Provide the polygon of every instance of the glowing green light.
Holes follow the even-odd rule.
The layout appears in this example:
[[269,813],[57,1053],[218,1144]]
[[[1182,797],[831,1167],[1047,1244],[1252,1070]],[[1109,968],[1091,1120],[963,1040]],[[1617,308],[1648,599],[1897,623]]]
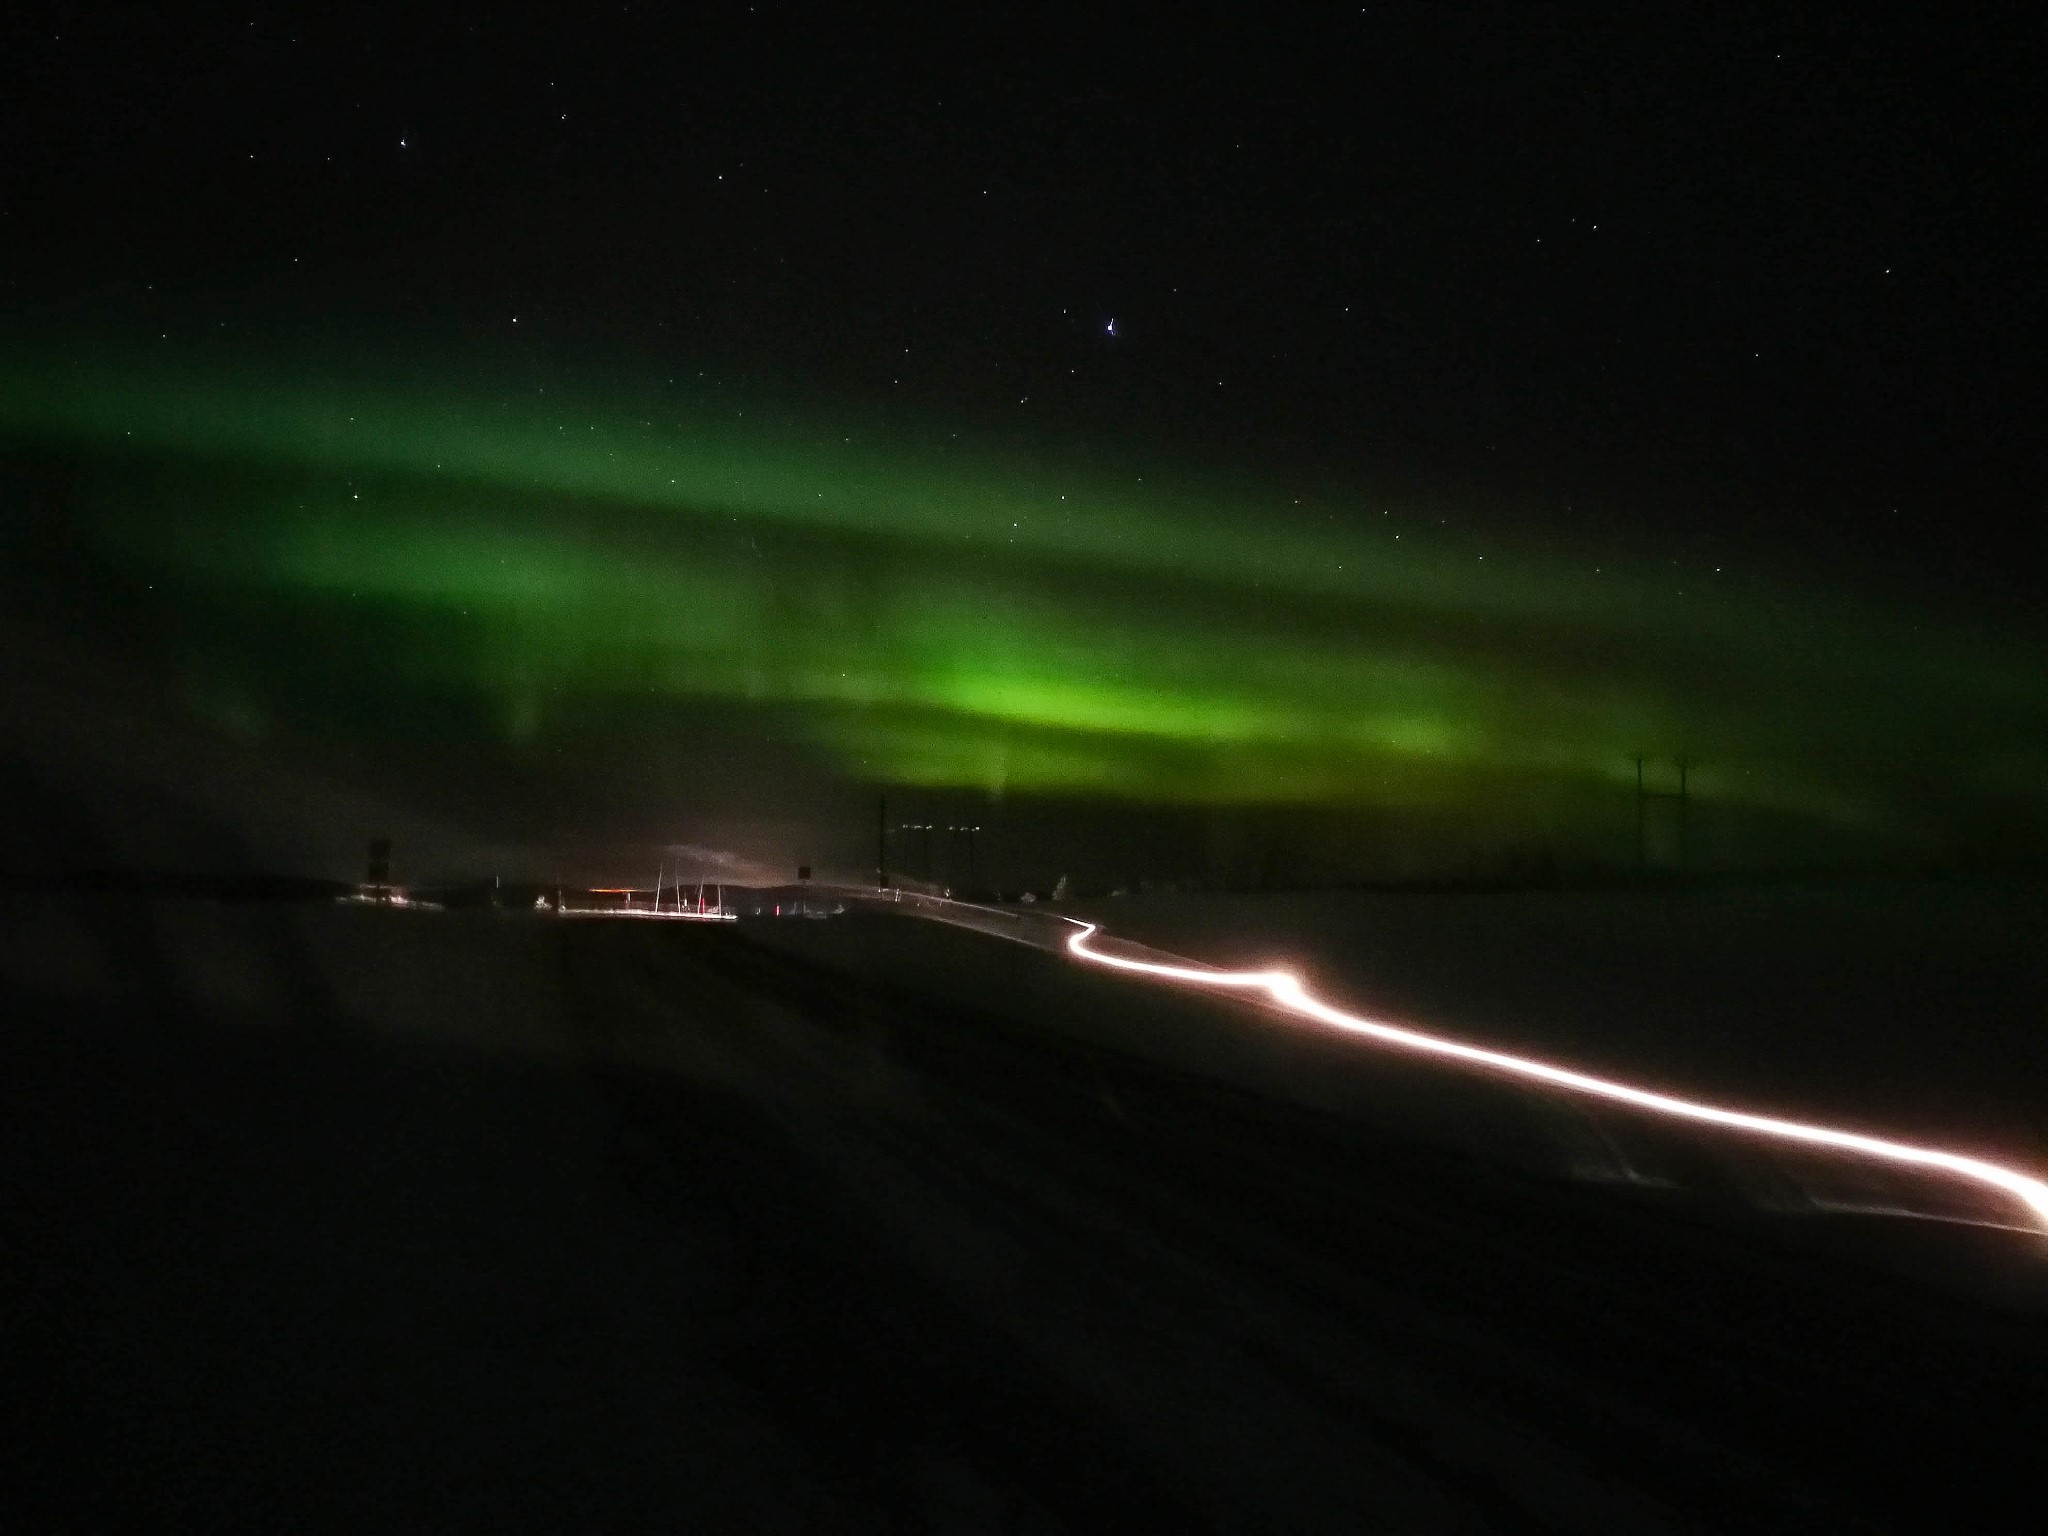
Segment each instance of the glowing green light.
[[[1767,592],[1675,598],[1669,581],[1499,553],[1483,562],[1439,539],[1404,539],[1357,515],[1304,523],[1251,491],[1178,486],[1071,459],[967,454],[926,437],[879,445],[822,417],[766,427],[663,396],[611,403],[455,389],[302,386],[285,378],[20,362],[0,366],[0,437],[90,451],[104,466],[90,518],[106,556],[186,594],[199,612],[261,614],[285,667],[327,666],[334,684],[475,700],[477,715],[513,742],[541,739],[566,712],[699,702],[762,710],[855,773],[900,783],[1123,796],[1183,803],[1402,806],[1612,795],[1638,753],[1705,760],[1693,786],[1706,800],[1870,826],[1911,819],[1889,747],[1903,732],[1944,743],[1938,773],[1956,791],[2031,796],[2048,777],[2048,690],[2022,660],[1889,624],[1881,616]],[[321,690],[272,681],[241,629],[196,663],[212,669],[193,697],[222,722],[318,716]]]

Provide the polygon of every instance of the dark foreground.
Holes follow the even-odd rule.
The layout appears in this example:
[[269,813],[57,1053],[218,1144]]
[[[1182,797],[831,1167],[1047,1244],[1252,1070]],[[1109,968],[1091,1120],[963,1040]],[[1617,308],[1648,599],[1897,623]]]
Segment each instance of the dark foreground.
[[[976,936],[887,917],[720,929],[395,914],[317,906],[76,902],[50,907],[10,911],[1,1061],[10,1529],[367,1529],[1575,1531],[1992,1530],[2034,1505],[2047,1345],[2033,1244],[1998,1232],[1765,1216],[1738,1202],[1664,1199],[1539,1177],[1479,1137],[1432,1137],[1440,1086],[1266,1037],[1240,1019]],[[1315,1108],[1274,1086],[1350,1073],[1378,1077]]]

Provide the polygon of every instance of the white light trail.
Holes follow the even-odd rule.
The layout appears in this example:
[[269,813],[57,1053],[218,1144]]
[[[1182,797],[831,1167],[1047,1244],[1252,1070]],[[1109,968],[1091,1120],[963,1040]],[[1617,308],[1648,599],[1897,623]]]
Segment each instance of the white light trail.
[[1099,925],[1078,922],[1079,931],[1066,940],[1069,953],[1088,963],[1192,986],[1260,993],[1284,1011],[1396,1048],[1500,1072],[1569,1092],[1600,1098],[1670,1117],[1842,1152],[1889,1163],[1939,1171],[2010,1195],[2032,1214],[2035,1230],[2048,1234],[2048,1182],[1998,1164],[1947,1151],[1685,1099],[1540,1061],[1396,1026],[1343,1011],[1311,996],[1297,977],[1286,971],[1232,971],[1133,959],[1106,953],[1090,946]]

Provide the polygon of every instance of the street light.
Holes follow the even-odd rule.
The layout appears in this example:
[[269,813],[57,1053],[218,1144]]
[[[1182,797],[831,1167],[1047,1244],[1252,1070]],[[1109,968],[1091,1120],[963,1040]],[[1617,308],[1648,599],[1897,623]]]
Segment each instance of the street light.
[[967,876],[966,888],[971,894],[976,888],[975,855],[974,835],[982,829],[978,823],[973,825],[949,825],[947,830],[955,835],[964,834],[967,840]]
[[924,879],[929,883],[932,877],[932,866],[930,833],[935,829],[934,824],[926,823],[905,823],[899,825],[896,830],[901,831],[916,831],[924,834],[922,841]]
[[928,882],[934,880],[936,871],[931,834],[942,829],[954,837],[964,836],[967,841],[967,889],[973,889],[976,881],[976,864],[975,835],[985,829],[979,824],[945,824],[914,822],[904,822],[887,829],[899,833],[915,832],[921,834],[921,849],[923,856],[923,875]]

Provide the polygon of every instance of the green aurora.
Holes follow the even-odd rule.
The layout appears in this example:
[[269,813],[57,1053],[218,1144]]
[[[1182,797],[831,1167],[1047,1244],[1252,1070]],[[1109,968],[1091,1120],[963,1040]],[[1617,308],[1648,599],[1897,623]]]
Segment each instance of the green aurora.
[[1397,508],[1194,482],[1102,460],[971,446],[936,428],[896,434],[688,400],[667,384],[633,394],[298,382],[244,367],[85,366],[19,359],[0,369],[0,436],[12,454],[75,463],[94,556],[192,618],[180,628],[194,703],[239,731],[346,731],[392,709],[414,729],[481,733],[516,751],[601,718],[616,725],[681,707],[755,716],[860,782],[1188,806],[1283,806],[1483,819],[1547,836],[1625,801],[1636,756],[1692,760],[1699,801],[1764,829],[1807,826],[1900,849],[1945,849],[1994,825],[2038,837],[2048,699],[2036,658],[1870,609],[1743,580],[1476,548]]

